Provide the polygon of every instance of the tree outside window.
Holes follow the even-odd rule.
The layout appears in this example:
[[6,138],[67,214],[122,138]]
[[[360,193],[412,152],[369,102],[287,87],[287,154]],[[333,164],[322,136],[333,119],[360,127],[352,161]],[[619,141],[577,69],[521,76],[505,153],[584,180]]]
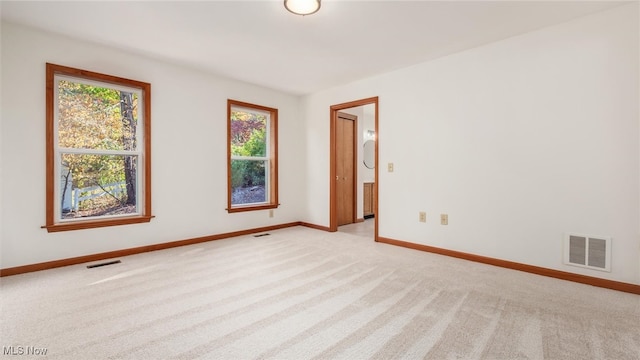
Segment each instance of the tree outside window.
[[277,160],[276,156],[277,142],[277,109],[232,100],[228,100],[228,151],[229,155],[228,170],[229,177],[228,196],[228,208],[230,212],[272,208],[277,207]]
[[47,63],[47,230],[57,231],[144,222],[150,219],[150,123],[149,106],[150,88],[149,84]]

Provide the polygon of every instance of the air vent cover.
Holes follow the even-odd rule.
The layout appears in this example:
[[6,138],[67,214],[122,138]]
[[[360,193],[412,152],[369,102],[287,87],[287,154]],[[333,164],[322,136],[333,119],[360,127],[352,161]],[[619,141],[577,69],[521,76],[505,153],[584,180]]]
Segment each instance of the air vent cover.
[[611,237],[594,236],[573,234],[565,234],[564,251],[564,263],[570,265],[610,272]]

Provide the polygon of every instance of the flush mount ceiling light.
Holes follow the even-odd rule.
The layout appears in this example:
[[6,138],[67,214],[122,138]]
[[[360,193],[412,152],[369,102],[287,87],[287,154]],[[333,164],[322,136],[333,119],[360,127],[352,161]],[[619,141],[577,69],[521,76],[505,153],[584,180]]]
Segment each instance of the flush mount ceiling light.
[[321,5],[321,0],[284,0],[284,5],[286,9],[292,13],[299,15],[308,15],[312,14],[316,12],[320,9]]

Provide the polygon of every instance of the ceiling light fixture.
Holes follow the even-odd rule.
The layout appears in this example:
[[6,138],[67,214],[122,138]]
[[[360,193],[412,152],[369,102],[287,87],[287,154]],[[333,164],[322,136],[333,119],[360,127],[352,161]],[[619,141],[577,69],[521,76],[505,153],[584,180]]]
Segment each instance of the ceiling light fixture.
[[284,0],[284,5],[286,9],[292,13],[299,15],[308,15],[316,13],[320,9],[321,5],[321,0]]

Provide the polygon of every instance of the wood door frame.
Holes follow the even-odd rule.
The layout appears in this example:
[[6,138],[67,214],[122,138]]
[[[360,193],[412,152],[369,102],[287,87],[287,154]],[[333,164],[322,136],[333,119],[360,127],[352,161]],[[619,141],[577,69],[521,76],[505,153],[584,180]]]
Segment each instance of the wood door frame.
[[[374,214],[374,240],[378,241],[378,234],[379,214],[378,209],[379,169],[378,162],[379,130],[378,126],[379,98],[377,96],[358,100],[334,105],[330,106],[330,199],[329,214],[330,218],[329,231],[334,232],[338,231],[337,218],[337,206],[336,175],[337,161],[336,128],[337,114],[339,111],[355,107],[373,104],[375,109],[374,113],[375,123],[374,127],[376,138],[374,149],[374,202],[373,206]],[[356,202],[357,200],[357,190],[356,192]]]
[[[351,223],[357,223],[357,204],[358,198],[357,193],[358,177],[357,160],[358,154],[357,145],[358,141],[357,137],[358,131],[358,117],[354,115],[340,111],[336,111],[336,122],[339,116],[346,121],[353,121],[352,139],[352,148],[353,156],[352,167],[353,171],[352,186],[353,201],[351,205],[352,210],[351,211],[352,215],[351,219]],[[338,154],[336,150],[336,167],[337,169],[337,160]],[[337,210],[337,202],[336,205],[336,218],[338,217]],[[336,148],[337,150],[337,140],[336,142]]]

